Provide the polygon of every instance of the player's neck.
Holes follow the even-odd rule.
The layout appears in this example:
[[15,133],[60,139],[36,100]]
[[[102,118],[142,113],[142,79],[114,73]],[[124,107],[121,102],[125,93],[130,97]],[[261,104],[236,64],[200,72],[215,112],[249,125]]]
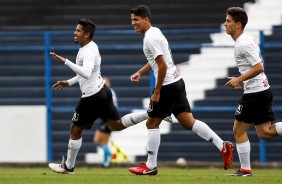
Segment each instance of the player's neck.
[[82,42],[81,41],[80,46],[81,48],[88,44],[91,40],[86,40]]
[[145,33],[153,26],[150,25],[148,26],[147,26],[142,34],[144,37],[145,35]]
[[238,37],[242,35],[243,33],[243,31],[239,31],[237,32],[233,35],[231,36],[234,41],[236,41]]

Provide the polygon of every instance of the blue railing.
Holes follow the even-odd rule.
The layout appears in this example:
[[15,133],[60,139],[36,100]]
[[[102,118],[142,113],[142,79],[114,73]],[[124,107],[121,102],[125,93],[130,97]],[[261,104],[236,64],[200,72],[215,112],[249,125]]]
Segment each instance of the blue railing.
[[[32,35],[41,36],[44,38],[44,45],[29,46],[5,45],[0,45],[0,51],[41,51],[44,53],[45,71],[45,101],[47,108],[47,139],[48,161],[51,161],[53,157],[52,154],[52,138],[51,134],[52,130],[52,112],[65,111],[73,111],[74,107],[60,106],[52,106],[51,79],[52,74],[51,71],[51,60],[49,52],[52,50],[70,50],[77,51],[78,47],[77,46],[57,45],[52,45],[51,40],[52,36],[59,35],[72,34],[72,31],[22,31],[20,32],[0,32],[0,36],[23,36],[23,37]],[[119,44],[117,45],[101,45],[98,47],[102,50],[106,50],[117,51],[126,49],[127,50],[142,50],[142,43],[134,45]],[[237,107],[229,106],[198,106],[193,108],[193,111],[233,111]],[[208,30],[202,29],[176,29],[172,30],[165,30],[164,33],[166,34],[184,32],[188,34],[194,32],[219,32],[219,29],[206,29]],[[96,32],[96,35],[103,34],[115,35],[126,34],[137,34],[131,30],[100,30]],[[198,44],[175,44],[170,47],[175,50],[192,49],[199,49],[204,45]],[[260,31],[260,36],[261,50],[264,55],[264,49],[273,48],[282,48],[282,44],[266,44],[264,41],[264,36],[263,31]],[[262,140],[260,140],[260,162],[266,162],[266,155],[265,142]],[[150,91],[151,93],[154,86],[154,78],[151,73],[150,82]],[[136,107],[119,107],[119,110],[126,111],[134,109]],[[273,108],[277,111],[282,111],[282,106],[276,106]],[[204,47],[210,47],[209,45]]]

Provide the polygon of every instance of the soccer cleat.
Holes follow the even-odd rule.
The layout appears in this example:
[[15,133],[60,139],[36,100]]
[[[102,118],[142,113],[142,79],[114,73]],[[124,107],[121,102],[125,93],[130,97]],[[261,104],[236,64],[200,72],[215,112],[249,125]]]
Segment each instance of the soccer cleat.
[[52,171],[63,174],[74,174],[74,166],[72,169],[68,169],[64,161],[64,156],[61,163],[62,164],[50,163],[49,162],[49,167]]
[[167,116],[167,117],[163,119],[165,121],[169,123],[173,123],[173,120],[171,116]]
[[129,168],[129,171],[134,174],[139,175],[157,175],[158,171],[157,167],[156,167],[152,169],[148,168],[145,163],[140,163],[138,167],[133,167]]
[[242,176],[243,177],[248,176],[252,176],[252,171],[251,170],[247,170],[240,168],[240,169],[236,171],[236,172],[232,174],[228,174],[228,176]]
[[223,149],[221,150],[221,154],[224,164],[224,169],[226,170],[232,165],[233,159],[233,144],[229,141],[224,141],[223,144]]

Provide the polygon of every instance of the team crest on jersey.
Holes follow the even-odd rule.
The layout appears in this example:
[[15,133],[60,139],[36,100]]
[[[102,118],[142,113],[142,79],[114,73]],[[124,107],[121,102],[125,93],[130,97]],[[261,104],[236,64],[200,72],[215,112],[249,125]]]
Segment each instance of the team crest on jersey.
[[243,107],[242,105],[238,105],[238,107],[235,113],[235,115],[237,115],[241,114]]
[[148,108],[147,112],[152,112],[153,110],[153,104],[150,103]]
[[74,112],[72,119],[73,123],[74,122],[78,121],[79,115],[78,113]]

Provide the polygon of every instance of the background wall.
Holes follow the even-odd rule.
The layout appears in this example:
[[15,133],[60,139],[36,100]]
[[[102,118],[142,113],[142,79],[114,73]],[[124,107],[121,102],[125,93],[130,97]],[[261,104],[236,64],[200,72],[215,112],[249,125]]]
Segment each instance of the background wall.
[[47,158],[46,123],[46,106],[0,106],[1,117],[0,126],[0,162],[46,162]]

